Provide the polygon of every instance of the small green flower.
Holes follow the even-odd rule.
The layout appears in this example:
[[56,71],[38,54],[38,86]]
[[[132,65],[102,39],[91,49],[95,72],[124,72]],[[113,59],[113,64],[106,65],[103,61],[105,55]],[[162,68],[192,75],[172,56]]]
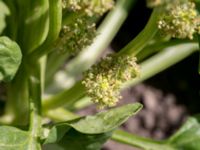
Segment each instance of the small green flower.
[[66,51],[73,55],[77,54],[79,52],[84,48],[91,44],[96,36],[96,25],[95,23],[97,19],[107,11],[112,8],[114,4],[113,0],[63,0],[63,5],[64,11],[70,19],[63,27],[60,33],[60,36],[58,41],[55,46],[55,48],[62,52],[62,51]]
[[114,1],[112,0],[65,0],[63,1],[64,7],[65,8],[67,8],[73,11],[83,11],[89,16],[99,15],[103,15],[103,14],[114,6]]
[[158,23],[158,28],[163,32],[166,34],[167,34],[174,38],[178,38],[182,39],[186,38],[193,39],[193,35],[198,32],[199,26],[199,21],[197,21],[199,17],[199,16],[195,8],[195,3],[188,1],[175,1],[177,2],[170,3],[170,4],[166,6],[166,11],[163,15]]
[[120,56],[116,57],[115,55],[109,55],[94,66],[84,74],[84,78],[82,82],[83,84],[86,88],[88,94],[92,99],[93,103],[98,103],[100,108],[103,108],[107,106],[110,107],[116,105],[116,104],[120,98],[121,99],[120,93],[120,89],[123,83],[131,79],[136,78],[139,74],[139,68],[137,64],[136,63],[136,58],[134,57],[125,56],[121,57]]
[[70,52],[70,54],[74,55],[78,53],[81,50],[92,43],[94,38],[96,35],[96,28],[95,23],[94,23],[86,17],[83,16],[74,20],[72,23],[63,26],[63,27],[60,33],[59,39],[59,43],[57,43],[57,47],[59,51],[66,51]]

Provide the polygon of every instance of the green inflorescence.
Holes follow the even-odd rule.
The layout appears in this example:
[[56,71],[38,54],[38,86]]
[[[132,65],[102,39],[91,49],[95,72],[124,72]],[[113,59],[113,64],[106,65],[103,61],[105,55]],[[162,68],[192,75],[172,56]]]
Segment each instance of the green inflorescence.
[[164,33],[171,36],[171,37],[176,38],[184,39],[185,38],[193,39],[193,37],[195,33],[199,33],[199,25],[200,25],[198,12],[196,11],[195,7],[195,3],[192,2],[188,0],[184,0],[186,1],[174,1],[173,3],[169,3],[166,7],[166,11],[165,12],[162,16],[158,23],[158,28]]
[[64,7],[65,8],[67,8],[74,11],[84,11],[87,15],[91,16],[98,15],[102,15],[107,11],[113,7],[114,3],[114,1],[112,0],[65,0],[63,1]]
[[114,6],[114,1],[112,0],[63,0],[63,8],[67,14],[67,16],[72,20],[65,24],[64,24],[62,29],[60,33],[60,39],[56,46],[56,48],[60,50],[61,52],[63,51],[67,51],[71,54],[74,55],[78,53],[78,52],[92,43],[95,36],[97,35],[96,30],[96,24],[95,24],[97,19]]
[[116,105],[116,104],[121,97],[120,94],[120,89],[123,83],[138,76],[139,76],[139,67],[136,63],[136,58],[134,57],[124,56],[120,56],[116,57],[115,55],[109,55],[97,64],[95,65],[89,70],[84,74],[84,78],[82,82],[82,84],[86,87],[88,96],[90,96],[91,97],[93,102],[98,104],[100,108],[103,108],[107,106],[110,107]]
[[73,22],[71,24],[65,25],[63,26],[61,31],[60,34],[60,41],[59,45],[63,45],[58,49],[61,51],[65,50],[65,49],[73,55],[77,54],[79,51],[92,43],[93,39],[96,35],[96,28],[95,23],[93,23],[86,18],[84,17],[80,18],[78,18]]

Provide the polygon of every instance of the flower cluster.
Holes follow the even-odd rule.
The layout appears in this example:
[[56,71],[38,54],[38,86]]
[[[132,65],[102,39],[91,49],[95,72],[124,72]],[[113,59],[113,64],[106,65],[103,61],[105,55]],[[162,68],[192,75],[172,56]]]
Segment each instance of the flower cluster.
[[58,47],[61,52],[66,50],[71,53],[70,54],[74,55],[78,53],[79,51],[92,43],[93,39],[96,35],[96,32],[95,23],[91,23],[87,18],[81,17],[83,18],[78,18],[73,22],[67,25],[64,25],[60,33],[59,47]]
[[108,56],[95,65],[89,70],[84,74],[84,78],[82,82],[85,87],[86,87],[87,93],[92,99],[93,103],[98,103],[100,108],[105,108],[103,107],[108,106],[110,107],[116,105],[116,104],[121,97],[120,94],[120,89],[123,83],[131,79],[136,78],[139,74],[139,67],[136,63],[136,58],[134,57],[124,56],[120,56],[116,57],[115,55],[108,55]]
[[158,23],[158,28],[163,32],[166,34],[170,35],[171,37],[183,39],[186,38],[193,39],[193,35],[198,32],[199,32],[199,16],[195,8],[195,3],[191,2],[187,0],[188,1],[176,1],[166,6],[166,11],[163,15]]
[[65,21],[67,22],[63,27],[60,33],[60,36],[59,41],[56,46],[57,49],[61,51],[66,51],[70,52],[70,54],[74,55],[78,53],[78,52],[92,43],[94,38],[97,34],[96,33],[96,26],[95,21],[102,15],[107,11],[113,7],[114,0],[63,0],[63,5],[64,11],[67,15],[65,16],[68,17],[70,21]]
[[64,8],[67,8],[73,11],[84,11],[88,16],[101,15],[102,15],[107,11],[113,7],[114,3],[114,1],[112,0],[64,0],[63,3]]

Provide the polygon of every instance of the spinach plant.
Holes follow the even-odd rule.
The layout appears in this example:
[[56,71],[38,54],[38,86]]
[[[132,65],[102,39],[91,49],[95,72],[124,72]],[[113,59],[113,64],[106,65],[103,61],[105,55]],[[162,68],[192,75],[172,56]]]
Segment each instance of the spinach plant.
[[[5,103],[0,120],[0,150],[96,150],[101,149],[102,145],[109,139],[146,150],[200,150],[200,116],[190,117],[188,120],[177,132],[168,139],[161,141],[157,141],[116,129],[129,118],[139,112],[143,105],[139,103],[130,104],[113,108],[121,98],[120,94],[120,90],[134,85],[160,72],[187,57],[198,50],[198,34],[200,33],[199,8],[199,0],[147,0],[147,6],[152,8],[152,13],[144,29],[129,43],[117,53],[110,54],[100,60],[98,59],[114,37],[127,17],[130,10],[134,5],[137,0],[19,0],[0,0],[0,81],[6,86],[6,94],[3,98]],[[97,104],[98,109],[110,108],[105,111],[89,116],[80,116],[73,112],[92,104],[92,102]]]

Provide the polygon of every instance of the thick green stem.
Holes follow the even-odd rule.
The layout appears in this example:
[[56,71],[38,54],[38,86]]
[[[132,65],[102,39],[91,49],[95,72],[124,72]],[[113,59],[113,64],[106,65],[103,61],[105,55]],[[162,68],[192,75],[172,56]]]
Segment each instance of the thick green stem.
[[12,39],[16,41],[17,34],[18,24],[19,24],[18,15],[16,12],[17,12],[16,5],[16,1],[14,0],[8,0],[4,1],[7,5],[9,8],[12,15],[9,15],[7,18],[7,25],[5,31],[5,35],[9,36]]
[[150,45],[145,47],[141,52],[136,55],[138,61],[141,62],[148,57],[149,57],[158,52],[161,50],[162,50],[168,47],[174,46],[178,44],[189,43],[191,43],[191,40],[178,39],[174,39],[169,41],[164,42],[160,42],[153,44]]
[[[46,59],[46,57],[43,57],[43,58],[33,61],[32,62],[30,58],[30,62],[27,65],[28,68],[27,68],[29,75],[29,98],[30,112],[29,131],[30,135],[30,139],[28,145],[28,149],[31,150],[37,150],[41,149],[41,146],[38,141],[40,140],[42,124],[42,116],[41,111],[42,113],[41,106],[41,99],[44,83],[44,74]],[[32,69],[33,67],[34,69],[34,70]]]
[[60,107],[60,106],[64,106],[67,107],[72,105],[78,98],[82,97],[85,93],[85,89],[83,85],[82,86],[81,82],[78,82],[76,85],[69,89],[58,94],[43,101],[42,105],[43,105],[44,112],[50,109],[54,109]]
[[143,30],[135,38],[126,46],[118,53],[119,56],[124,55],[132,55],[134,56],[140,52],[152,39],[156,34],[158,30],[157,23],[159,17],[161,13],[162,8],[155,8],[152,13],[150,18],[147,24]]
[[73,120],[81,116],[76,115],[76,114],[69,111],[64,108],[56,108],[58,109],[53,109],[46,112],[43,114],[46,116],[57,122],[64,121]]
[[23,64],[22,64],[17,74],[12,82],[8,84],[7,91],[7,101],[5,109],[5,114],[0,120],[5,123],[8,124],[13,123],[11,124],[20,125],[26,125],[28,122],[28,108],[29,110],[28,101],[28,78],[26,70]]
[[29,71],[30,75],[29,76],[29,91],[30,95],[29,95],[30,113],[30,126],[29,130],[32,136],[32,137],[37,138],[39,137],[41,126],[41,89],[41,67],[39,61],[35,62],[37,63],[31,63],[33,64],[29,65],[30,68],[30,66],[34,67],[34,71]]
[[[47,67],[46,65],[47,70],[45,71],[47,71],[45,79],[45,86],[47,86],[48,87],[51,83],[52,85],[52,82],[54,75],[60,68],[71,55],[69,54],[71,53],[66,52],[62,54],[61,52],[56,51],[51,53],[48,56]],[[58,58],[60,59],[57,59]]]
[[121,143],[127,144],[135,147],[141,148],[145,150],[174,150],[176,149],[171,146],[172,145],[163,144],[165,143],[161,141],[157,141],[150,139],[146,138],[131,134],[127,132],[121,130],[118,130],[114,131],[114,132],[111,138],[111,139]]
[[33,1],[27,0],[15,0],[17,3],[17,14],[19,15],[18,20],[19,21],[17,39],[17,43],[19,44],[24,55],[26,55],[31,52],[33,51],[43,43],[47,37],[48,31],[50,31],[49,28],[49,0],[42,0],[31,2]]
[[184,43],[186,44],[182,44],[170,47],[167,48],[155,55],[145,61],[140,65],[141,67],[141,73],[140,77],[127,82],[124,84],[123,88],[126,88],[132,86],[149,78],[166,69],[182,60],[190,55],[195,51],[198,50],[198,44],[194,43]]
[[29,53],[30,57],[34,60],[38,59],[52,51],[53,48],[55,43],[56,43],[56,39],[58,38],[61,28],[62,22],[62,1],[60,0],[49,0],[49,14],[50,18],[49,19],[49,25],[50,31],[49,29],[48,35],[46,39],[41,46],[40,46],[35,50],[34,51]]

